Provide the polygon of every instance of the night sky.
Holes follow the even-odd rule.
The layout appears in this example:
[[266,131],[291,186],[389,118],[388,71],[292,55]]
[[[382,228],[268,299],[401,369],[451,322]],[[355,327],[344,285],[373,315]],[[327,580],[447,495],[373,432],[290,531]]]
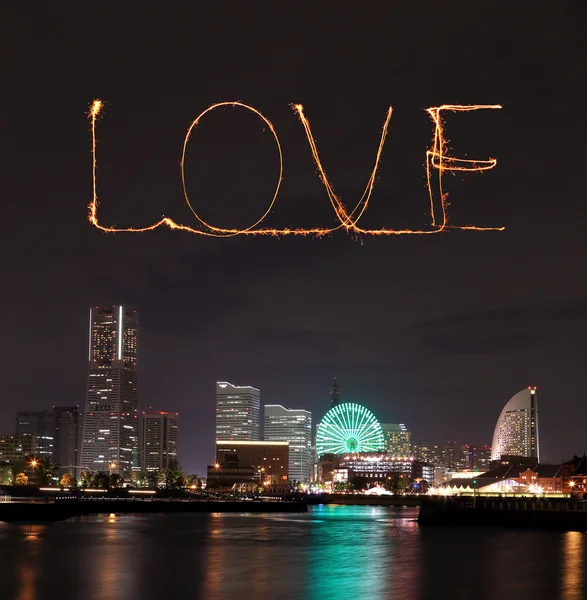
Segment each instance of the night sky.
[[[587,447],[587,407],[583,380],[586,361],[587,306],[584,163],[587,40],[579,1],[537,2],[270,3],[200,2],[197,10],[145,3],[51,4],[5,9],[0,24],[0,196],[2,200],[2,360],[0,364],[0,431],[12,433],[16,410],[85,403],[88,306],[126,303],[140,310],[140,406],[180,411],[180,461],[188,471],[201,473],[213,457],[215,381],[260,387],[262,402],[309,409],[318,421],[327,408],[330,383],[337,375],[344,400],[365,403],[382,421],[407,423],[416,442],[490,444],[496,420],[506,400],[528,385],[538,385],[542,459],[558,462]],[[424,165],[433,130],[425,108],[446,103],[503,105],[503,110],[445,117],[453,155],[499,160],[491,173],[445,175],[452,224],[505,225],[506,232],[475,233],[455,230],[433,236],[357,237],[339,231],[323,239],[246,237],[211,239],[162,229],[144,234],[103,234],[86,220],[92,189],[88,106],[97,97],[107,103],[98,127],[98,186],[101,222],[118,226],[147,226],[165,215],[185,224],[198,225],[183,199],[179,166],[184,135],[192,120],[212,103],[237,99],[257,107],[274,123],[284,150],[284,179],[280,196],[265,224],[277,227],[333,226],[336,218],[315,169],[304,132],[290,104],[303,103],[330,180],[348,206],[356,203],[371,171],[386,109],[393,104],[394,112],[373,198],[361,225],[424,228],[430,223]],[[258,219],[271,197],[279,169],[272,136],[252,113],[230,108],[212,112],[194,133],[188,149],[186,172],[191,199],[204,218],[219,226],[244,227]]]

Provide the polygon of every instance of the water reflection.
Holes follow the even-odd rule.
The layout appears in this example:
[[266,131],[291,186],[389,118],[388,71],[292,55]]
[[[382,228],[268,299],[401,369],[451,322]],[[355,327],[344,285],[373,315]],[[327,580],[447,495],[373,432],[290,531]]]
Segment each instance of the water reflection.
[[401,519],[402,513],[391,509],[380,507],[367,508],[362,507],[325,506],[319,511],[324,518],[322,523],[312,528],[309,544],[309,588],[313,597],[325,600],[337,598],[367,598],[371,600],[412,598],[416,597],[419,583],[419,562],[420,544],[417,525],[414,520]]
[[448,597],[452,600],[497,600],[513,598],[577,600],[587,596],[584,572],[587,541],[584,534],[496,529],[421,527],[414,521],[418,510],[375,507],[321,506],[299,515],[220,514],[119,516],[86,517],[70,523],[59,523],[46,527],[0,526],[0,599],[37,600],[94,600],[172,600],[176,598],[219,600],[230,598],[241,600],[357,600],[428,600]]
[[18,557],[18,572],[17,595],[18,600],[35,600],[37,596],[36,592],[39,572],[39,558],[41,554],[41,546],[44,540],[43,535],[47,527],[44,525],[23,525],[18,527],[21,537],[21,542]]
[[580,532],[568,532],[564,534],[562,546],[562,575],[561,596],[562,600],[581,600],[585,598],[584,589],[584,576],[583,572],[585,560],[585,534]]

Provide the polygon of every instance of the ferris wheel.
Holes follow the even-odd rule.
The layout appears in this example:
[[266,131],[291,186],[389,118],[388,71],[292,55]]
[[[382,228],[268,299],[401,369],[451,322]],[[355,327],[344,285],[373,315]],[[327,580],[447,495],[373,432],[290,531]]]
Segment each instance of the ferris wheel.
[[342,403],[330,409],[319,424],[317,429],[316,444],[316,449],[318,457],[328,454],[339,454],[363,452],[376,452],[385,450],[383,429],[373,413],[363,406],[355,403]]

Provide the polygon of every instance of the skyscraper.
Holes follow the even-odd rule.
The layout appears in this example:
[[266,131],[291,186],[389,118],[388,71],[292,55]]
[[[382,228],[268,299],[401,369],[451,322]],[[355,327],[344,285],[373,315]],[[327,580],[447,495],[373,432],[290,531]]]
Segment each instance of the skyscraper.
[[59,474],[79,475],[79,447],[78,447],[80,435],[79,410],[79,406],[68,406],[64,407],[53,407],[54,423],[55,428],[54,433],[54,442],[53,455],[54,461],[59,467]]
[[311,412],[299,409],[289,409],[279,405],[264,405],[264,441],[289,442],[289,477],[290,481],[305,482],[310,481],[310,473],[312,461],[311,451],[312,445],[312,417]]
[[260,440],[260,391],[250,386],[235,386],[228,382],[217,382],[216,395],[216,440],[229,440],[256,441]]
[[53,460],[54,440],[54,416],[52,411],[21,411],[17,413],[16,422],[16,435],[30,435],[36,437],[36,445],[33,446],[33,453],[39,457],[43,457]]
[[138,313],[120,305],[105,309],[91,308],[89,316],[88,377],[81,458],[80,465],[81,470],[100,471],[118,473],[128,480],[133,469],[139,469],[139,459],[138,364]]
[[397,424],[381,423],[385,440],[385,448],[387,453],[397,457],[408,457],[412,455],[411,433],[404,424]]
[[178,464],[178,412],[148,410],[142,412],[141,437],[141,466],[144,471],[157,471]]
[[539,443],[537,397],[535,387],[530,387],[519,392],[510,399],[501,412],[495,428],[491,452],[491,460],[498,460],[504,455],[512,455],[539,459]]
[[330,408],[337,406],[340,402],[340,388],[337,381],[337,378],[335,377],[329,393],[330,397]]

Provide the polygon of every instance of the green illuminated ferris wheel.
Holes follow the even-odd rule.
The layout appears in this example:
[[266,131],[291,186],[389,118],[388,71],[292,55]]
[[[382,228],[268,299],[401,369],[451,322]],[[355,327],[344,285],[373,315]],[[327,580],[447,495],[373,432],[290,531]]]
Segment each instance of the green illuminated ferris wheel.
[[342,403],[329,410],[317,427],[316,448],[317,456],[320,457],[326,454],[340,454],[362,452],[376,452],[384,450],[384,437],[382,427],[371,411],[361,405],[353,403]]

